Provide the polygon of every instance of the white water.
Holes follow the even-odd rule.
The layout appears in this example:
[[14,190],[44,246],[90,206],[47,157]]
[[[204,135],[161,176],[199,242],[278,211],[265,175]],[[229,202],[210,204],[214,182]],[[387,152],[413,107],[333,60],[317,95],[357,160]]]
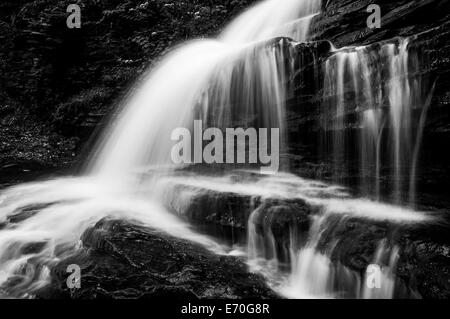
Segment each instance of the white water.
[[159,182],[166,188],[170,189],[177,185],[183,185],[193,189],[206,189],[221,193],[232,193],[265,199],[271,198],[288,199],[299,199],[312,206],[319,207],[327,215],[336,215],[369,219],[376,221],[387,221],[393,223],[418,223],[430,221],[434,219],[429,213],[413,210],[400,206],[382,203],[363,198],[354,198],[343,188],[311,180],[304,179],[287,173],[280,173],[273,176],[261,176],[256,180],[251,179],[238,182],[231,176],[214,177],[208,176],[188,175],[160,177]]
[[[173,236],[197,242],[217,253],[224,253],[222,247],[209,238],[195,233],[188,225],[169,213],[161,204],[148,198],[148,194],[142,193],[142,190],[125,187],[120,184],[106,183],[100,179],[85,178],[68,178],[16,186],[3,192],[0,197],[0,222],[7,223],[6,227],[0,231],[0,287],[4,285],[10,288],[6,291],[14,296],[24,296],[45,285],[48,281],[48,268],[69,255],[79,248],[78,243],[80,237],[85,230],[103,218],[124,219],[150,227],[162,230]],[[24,213],[26,208],[36,210],[35,214],[17,223],[10,220]],[[38,249],[26,249],[36,244],[43,245]],[[17,281],[11,288],[9,284],[12,280]]]
[[[87,166],[85,177],[61,179],[16,186],[1,193],[0,202],[0,218],[6,225],[0,232],[0,286],[13,278],[22,280],[11,289],[14,294],[28,293],[44,285],[48,277],[48,266],[74,251],[78,239],[85,229],[105,216],[131,219],[151,227],[161,229],[172,235],[201,243],[211,249],[218,251],[220,247],[207,237],[196,234],[176,217],[168,213],[153,195],[155,190],[139,187],[140,178],[133,176],[145,166],[165,167],[170,164],[170,134],[176,127],[189,127],[196,115],[206,118],[212,117],[226,125],[242,114],[232,115],[232,78],[236,61],[240,60],[243,64],[238,71],[242,74],[242,86],[244,95],[240,97],[247,110],[261,114],[262,119],[258,124],[265,127],[281,127],[283,120],[282,112],[284,104],[282,58],[277,50],[270,46],[263,50],[253,50],[249,42],[268,40],[288,25],[292,36],[297,36],[298,41],[305,41],[310,19],[319,7],[320,0],[285,1],[281,7],[277,0],[268,0],[249,10],[232,24],[218,40],[194,41],[175,50],[155,69],[148,72],[138,84],[125,102],[118,118],[113,120],[104,133]],[[43,243],[42,249],[36,252],[25,254],[21,252],[23,247],[36,242]],[[32,216],[21,221],[12,222],[11,218],[22,215],[27,208],[35,210]],[[210,107],[213,103],[218,114],[210,114]],[[64,245],[63,253],[57,252]]]
[[[381,273],[380,274],[380,284],[378,289],[371,289],[367,285],[363,285],[362,298],[367,299],[389,299],[393,298],[394,291],[396,278],[395,273],[396,268],[399,257],[399,248],[395,246],[393,247],[388,247],[385,241],[381,241],[376,251],[372,265],[376,265],[380,266]],[[369,269],[366,274],[365,280],[366,282],[371,273]]]
[[[294,33],[283,34],[287,36],[297,36],[296,41],[305,41],[312,15],[319,12],[321,0],[285,0],[281,6],[279,0],[266,0],[250,9],[232,23],[217,40],[195,41],[182,46],[167,57],[155,70],[151,70],[136,87],[135,92],[124,105],[119,118],[111,123],[105,131],[88,169],[91,174],[109,176],[126,173],[146,165],[166,165],[171,163],[170,152],[172,145],[167,138],[175,128],[192,126],[194,118],[201,119],[215,127],[231,127],[241,119],[247,119],[257,115],[259,119],[258,123],[241,123],[247,126],[271,128],[279,128],[283,133],[285,92],[282,84],[286,82],[285,76],[283,50],[260,42],[272,39],[284,28],[295,29]],[[239,79],[235,80],[235,72],[239,71]]]
[[[387,248],[384,241],[380,243],[374,255],[373,262],[367,269],[367,271],[362,278],[358,272],[353,271],[338,263],[334,264],[328,254],[318,252],[314,245],[317,245],[317,238],[313,238],[312,241],[292,255],[292,273],[286,285],[282,285],[279,289],[285,295],[292,298],[317,298],[324,299],[342,297],[351,298],[374,299],[392,299],[394,296],[396,285],[395,271],[399,257],[398,252],[398,247]],[[370,267],[376,267],[374,271],[379,271],[377,287],[369,287],[370,277],[374,272]],[[316,221],[316,227],[321,227],[326,218],[322,218],[322,220]]]
[[[160,178],[160,188],[179,194],[176,198],[171,194],[164,199],[170,202],[170,206],[183,216],[198,196],[207,193],[213,199],[215,194],[232,194],[250,197],[253,203],[262,202],[257,205],[251,205],[247,229],[247,246],[248,262],[251,270],[263,274],[273,289],[282,295],[291,298],[392,298],[396,287],[395,269],[399,250],[395,247],[389,249],[383,241],[374,253],[373,264],[381,266],[380,289],[370,289],[367,285],[367,276],[362,276],[357,272],[339,263],[333,262],[331,256],[339,238],[324,236],[326,232],[338,228],[350,219],[380,221],[400,226],[407,224],[434,222],[437,218],[429,213],[415,211],[399,206],[384,204],[366,199],[352,198],[344,188],[305,179],[289,174],[283,174],[260,176],[255,180],[254,172],[235,172],[236,175],[224,176],[201,176],[194,174],[169,175]],[[297,200],[318,213],[311,215],[312,224],[305,239],[301,240],[293,222],[289,235],[290,239],[288,247],[280,248],[279,239],[272,232],[273,214],[266,215],[268,210],[265,204],[277,199],[286,200]],[[290,257],[289,272],[281,271],[280,267],[286,254]],[[321,241],[331,242],[327,250],[323,251],[318,247]],[[246,214],[245,207],[236,214]],[[257,230],[257,225],[261,226],[262,230]]]
[[[199,187],[211,190],[265,198],[300,199],[313,207],[318,207],[325,217],[333,215],[385,221],[398,224],[430,221],[431,217],[425,213],[363,199],[354,199],[342,188],[283,174],[271,176],[259,176],[251,181],[236,182],[232,177],[185,176],[174,171],[164,174],[165,169],[172,166],[170,159],[170,135],[174,128],[191,126],[194,119],[202,119],[211,126],[224,127],[238,123],[242,126],[279,127],[283,133],[286,72],[284,59],[289,57],[291,43],[281,40],[264,43],[277,35],[290,36],[299,42],[307,40],[310,21],[320,8],[320,0],[285,0],[281,6],[278,0],[267,0],[247,11],[228,27],[218,39],[191,42],[175,50],[158,66],[143,77],[123,104],[118,117],[110,122],[94,151],[82,177],[64,178],[15,186],[0,193],[0,221],[5,225],[0,231],[0,286],[5,288],[7,294],[24,297],[46,284],[49,279],[49,268],[78,249],[80,236],[86,229],[105,217],[126,219],[162,230],[174,236],[197,242],[218,254],[227,250],[210,238],[197,233],[177,216],[170,214],[166,203],[180,201],[173,207],[179,211],[193,199],[189,193],[180,194],[173,186],[184,185],[193,192]],[[332,266],[328,256],[316,249],[323,223],[319,223],[310,230],[310,239],[305,243],[297,243],[293,237],[290,253],[292,257],[291,273],[284,284],[274,283],[274,289],[289,297],[338,297],[329,286]],[[274,236],[263,243],[254,230],[252,222],[257,213],[257,208],[249,221],[249,235],[248,242],[249,264],[261,265],[260,260],[270,259],[268,264],[257,270],[267,275],[270,284],[278,274]],[[366,119],[372,133],[380,130],[377,114],[368,114]],[[157,173],[141,173],[151,166]],[[374,141],[369,141],[367,148],[373,148]],[[37,243],[40,248],[26,249]],[[396,102],[399,98],[392,94],[391,99]],[[343,104],[338,102],[338,109],[342,110]],[[269,228],[265,236],[271,237]]]
[[[391,190],[397,203],[406,199],[405,189],[414,194],[415,186],[415,163],[419,154],[413,151],[421,141],[421,134],[415,134],[414,130],[421,131],[420,117],[414,116],[414,111],[426,111],[426,103],[421,80],[417,75],[419,68],[417,57],[409,55],[408,47],[409,43],[408,39],[401,39],[396,43],[386,43],[379,48],[363,47],[354,47],[339,49],[326,63],[324,98],[328,102],[324,104],[322,126],[326,132],[331,132],[331,137],[324,136],[323,154],[333,159],[335,182],[341,182],[340,175],[349,175],[338,171],[347,165],[355,147],[360,159],[356,165],[362,191],[368,194],[375,194],[376,198],[380,198],[380,172],[383,165],[391,170],[392,185]],[[349,129],[358,130],[358,142],[349,140]],[[351,120],[348,116],[356,114],[357,120]],[[382,158],[388,161],[383,163]],[[388,128],[389,135],[385,133]],[[407,168],[413,167],[412,171]]]
[[220,39],[228,43],[235,43],[239,44],[259,41],[279,36],[290,37],[300,42],[306,41],[308,36],[309,27],[312,17],[320,12],[321,0],[283,0],[283,2],[276,0],[263,1],[263,2],[248,10],[235,20],[223,33]]

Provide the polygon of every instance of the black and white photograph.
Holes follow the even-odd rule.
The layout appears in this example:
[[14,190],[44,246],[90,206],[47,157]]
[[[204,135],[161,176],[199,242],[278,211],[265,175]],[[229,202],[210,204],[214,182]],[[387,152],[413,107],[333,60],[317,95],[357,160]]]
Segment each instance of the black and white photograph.
[[320,300],[337,299],[407,299],[448,300],[450,296],[450,0],[0,0],[0,299],[69,300],[147,300],[144,305],[164,306],[179,318],[249,317],[268,318],[282,308],[271,303],[285,301],[298,310],[306,299]]

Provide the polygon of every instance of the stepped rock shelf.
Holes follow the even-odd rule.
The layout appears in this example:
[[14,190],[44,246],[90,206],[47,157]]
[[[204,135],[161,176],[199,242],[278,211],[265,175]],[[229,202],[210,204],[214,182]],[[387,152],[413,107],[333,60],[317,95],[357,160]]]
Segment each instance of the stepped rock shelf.
[[[0,75],[7,84],[0,94],[4,126],[13,125],[23,114],[10,105],[31,105],[24,119],[39,119],[47,132],[59,135],[45,146],[46,152],[56,144],[65,148],[75,143],[61,143],[59,139],[84,142],[96,126],[102,128],[94,148],[76,175],[15,185],[0,192],[0,297],[73,298],[450,298],[450,179],[450,153],[447,149],[450,136],[450,4],[447,0],[399,1],[378,1],[382,11],[381,29],[368,29],[366,24],[368,0],[309,0],[287,1],[265,0],[243,13],[215,39],[187,43],[165,55],[158,67],[144,73],[146,66],[162,53],[165,45],[158,41],[158,18],[175,29],[168,44],[207,33],[197,22],[190,27],[179,27],[191,14],[195,22],[209,12],[212,20],[254,1],[228,2],[220,6],[201,0],[193,4],[154,0],[143,4],[138,1],[88,1],[83,29],[59,32],[58,26],[64,22],[63,2],[48,0],[57,6],[43,9],[44,2],[29,1],[22,7],[7,1],[0,6],[15,14],[15,20],[0,19],[8,35],[4,49],[0,49]],[[259,172],[260,164],[174,166],[170,159],[170,135],[176,127],[191,128],[195,120],[202,120],[205,127],[279,128],[280,132],[280,173],[267,175]],[[66,281],[68,265],[79,265],[82,275],[80,289],[70,289]],[[112,102],[135,76],[142,74],[119,110],[112,112]],[[367,280],[374,267],[378,271],[380,288],[368,287]],[[14,162],[15,156],[31,157],[19,148],[4,158]],[[68,63],[53,57],[70,52]],[[34,139],[27,133],[23,148]],[[114,114],[108,122],[103,120],[102,114]],[[7,142],[1,142],[5,150],[12,150]],[[214,23],[215,31],[225,21]]]

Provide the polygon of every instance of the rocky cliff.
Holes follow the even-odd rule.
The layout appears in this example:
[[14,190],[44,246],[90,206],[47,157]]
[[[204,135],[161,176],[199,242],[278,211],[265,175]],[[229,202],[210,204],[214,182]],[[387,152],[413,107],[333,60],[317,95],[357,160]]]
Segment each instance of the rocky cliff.
[[[0,7],[1,46],[0,53],[0,77],[3,84],[0,90],[0,104],[3,163],[18,160],[36,160],[42,163],[72,162],[95,126],[101,122],[105,114],[110,114],[136,78],[169,48],[184,40],[217,34],[225,23],[253,2],[232,0],[218,2],[202,0],[186,2],[156,0],[150,1],[79,1],[82,11],[82,29],[67,29],[67,2],[57,0],[35,1],[3,1]],[[327,40],[337,47],[371,44],[375,46],[396,37],[415,38],[409,46],[420,52],[422,67],[420,71],[436,84],[427,123],[428,132],[439,132],[426,145],[437,144],[430,148],[430,154],[444,145],[450,117],[448,88],[450,83],[449,40],[449,2],[444,0],[399,1],[378,1],[382,16],[380,29],[369,29],[365,23],[369,14],[366,10],[371,1],[365,0],[322,0],[322,12],[313,19],[311,30],[313,41]],[[322,104],[323,66],[313,58],[302,57],[303,74],[308,74],[301,83],[297,82],[296,105],[303,105],[292,111],[290,125],[308,131],[312,129],[302,124],[311,121]],[[321,49],[322,58],[329,55],[328,49]]]
[[1,123],[0,148],[2,152],[1,161],[4,165],[22,160],[37,161],[43,164],[59,164],[72,161],[96,125],[101,122],[104,115],[112,112],[117,101],[124,96],[132,83],[150,65],[166,51],[182,41],[216,34],[223,25],[253,1],[241,0],[214,1],[202,0],[184,2],[165,0],[143,0],[73,1],[81,6],[81,29],[69,29],[66,25],[68,1],[55,0],[3,1],[0,5],[0,40],[3,44],[0,48],[0,109]]
[[[104,115],[113,113],[115,104],[139,75],[169,48],[184,40],[218,33],[224,23],[253,1],[210,1],[202,0],[186,2],[157,0],[141,1],[133,0],[79,1],[82,8],[82,29],[66,29],[66,2],[55,0],[29,1],[2,1],[0,17],[1,35],[0,64],[1,166],[20,160],[35,160],[45,163],[71,162],[95,127],[101,124]],[[334,51],[330,43],[338,48],[364,45],[375,52],[386,43],[399,43],[398,37],[408,38],[411,56],[420,57],[420,72],[409,76],[425,78],[425,88],[433,93],[425,126],[421,172],[418,178],[424,199],[421,206],[447,207],[448,190],[450,186],[445,174],[449,171],[450,155],[445,150],[448,146],[450,115],[450,59],[450,5],[447,0],[401,1],[378,1],[382,14],[381,29],[369,29],[366,24],[368,0],[330,0],[323,1],[321,13],[314,18],[311,28],[313,41],[302,45],[285,38],[280,44],[295,48],[294,68],[288,83],[293,90],[287,102],[290,143],[287,155],[297,174],[323,179],[331,179],[330,164],[318,155],[317,142],[320,136],[321,106],[324,102],[325,64]],[[55,297],[94,298],[176,296],[187,297],[241,297],[256,296],[273,297],[260,277],[248,274],[243,261],[238,258],[216,256],[200,248],[147,229],[121,221],[101,221],[82,236],[84,247],[79,253],[63,261],[52,270],[53,284],[37,295],[41,297]],[[371,224],[356,219],[332,229],[346,238],[338,243],[345,255],[332,256],[334,261],[342,262],[352,270],[362,272],[370,261],[377,241],[388,233],[401,243],[405,252],[401,257],[399,275],[404,281],[419,280],[411,283],[425,298],[448,298],[448,237],[440,227],[431,234],[425,229],[392,229],[383,223]],[[270,226],[280,246],[287,246],[286,225],[294,224],[304,232],[310,228],[310,216],[316,212],[303,202],[277,201],[261,203],[250,202],[248,197],[229,194],[205,192],[199,195],[194,205],[184,212],[188,220],[209,227],[218,227],[223,231],[244,238],[251,205],[258,204],[261,208],[261,219],[255,221],[257,233],[264,234],[267,228],[263,220],[276,218]],[[83,289],[74,293],[64,288],[66,266],[70,263],[81,264],[86,277]],[[357,172],[349,169],[342,178],[351,180]],[[379,175],[389,184],[389,172]],[[344,94],[354,94],[349,87],[345,85]],[[341,130],[355,131],[353,126],[349,125]],[[348,111],[345,116],[351,118],[354,114]],[[159,263],[146,262],[153,259]]]
[[[419,94],[430,95],[431,101],[424,98],[415,106],[411,100],[407,106],[421,111],[427,105],[421,148],[419,156],[420,170],[417,177],[418,186],[425,193],[436,193],[441,197],[448,197],[448,185],[443,175],[449,168],[449,154],[446,150],[449,138],[450,104],[450,62],[448,58],[450,51],[450,2],[437,0],[411,1],[378,1],[381,11],[381,29],[371,29],[367,27],[366,20],[370,14],[365,10],[372,1],[345,1],[331,0],[323,2],[322,13],[314,18],[311,28],[312,39],[316,41],[328,40],[337,48],[364,46],[369,53],[366,58],[376,61],[379,57],[373,58],[375,52],[382,50],[387,43],[395,43],[401,39],[408,39],[409,65],[410,71],[407,76],[421,81],[420,90],[417,86],[411,89],[415,91],[424,90]],[[363,103],[355,95],[355,85],[348,76],[344,77],[342,96],[331,96],[324,92],[326,65],[324,61],[331,54],[324,46],[325,50],[317,50],[304,61],[301,74],[315,74],[313,78],[307,75],[302,78],[297,76],[293,81],[296,88],[293,101],[289,102],[289,127],[293,134],[291,154],[295,154],[300,158],[299,171],[313,177],[326,178],[337,173],[331,171],[330,165],[336,165],[320,157],[320,138],[324,135],[320,122],[325,115],[326,99],[344,99],[346,104],[345,122],[349,125],[344,128],[346,138],[357,144],[358,134],[352,124],[359,115],[355,112]],[[354,162],[359,155],[355,154],[347,158],[350,168],[338,174],[342,175],[340,182],[355,185],[355,178],[365,173],[355,168]],[[387,173],[381,177],[383,183],[388,184],[395,178]],[[387,71],[380,71],[381,83],[388,83]],[[380,67],[388,69],[391,62],[381,60]],[[365,76],[371,76],[377,71],[373,66],[369,65],[371,72]],[[413,124],[412,135],[416,134],[421,129]],[[362,83],[366,80],[362,77],[357,80]],[[381,171],[391,169],[386,165]],[[431,196],[428,201],[437,200]],[[384,96],[390,100],[393,96]],[[351,105],[352,98],[355,104]]]

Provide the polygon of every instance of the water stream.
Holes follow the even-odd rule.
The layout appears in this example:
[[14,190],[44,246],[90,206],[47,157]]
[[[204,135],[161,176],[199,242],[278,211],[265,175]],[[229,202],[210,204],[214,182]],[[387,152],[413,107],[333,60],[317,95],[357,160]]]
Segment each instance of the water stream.
[[[17,185],[0,192],[0,290],[7,295],[25,297],[47,284],[51,267],[80,248],[79,238],[86,229],[105,217],[126,219],[165,231],[173,236],[196,242],[219,254],[230,253],[234,250],[195,230],[182,215],[192,203],[199,189],[250,197],[254,200],[300,200],[316,212],[311,215],[312,225],[303,234],[293,230],[282,254],[268,219],[262,234],[255,223],[265,213],[259,204],[249,213],[246,244],[238,249],[246,255],[250,270],[264,274],[272,288],[283,296],[295,298],[336,298],[343,297],[366,298],[391,298],[395,287],[395,272],[397,248],[382,242],[373,258],[374,263],[384,263],[382,292],[374,293],[363,287],[364,276],[332,260],[333,249],[324,250],[319,247],[324,232],[336,226],[333,219],[339,216],[340,223],[345,223],[348,216],[370,221],[383,221],[394,224],[425,223],[433,219],[428,213],[364,198],[354,198],[342,187],[304,179],[288,172],[270,175],[234,171],[217,170],[216,174],[186,173],[171,161],[171,132],[178,127],[192,128],[194,119],[200,119],[209,127],[234,127],[279,128],[281,132],[281,147],[288,143],[285,132],[285,104],[289,77],[294,44],[308,41],[310,21],[320,12],[321,0],[286,0],[281,7],[278,0],[266,0],[251,8],[231,23],[217,39],[192,41],[174,50],[156,67],[139,80],[129,98],[123,102],[118,114],[105,129],[83,172],[77,176]],[[413,117],[412,112],[422,98],[415,95],[421,85],[420,80],[409,78],[408,40],[402,39],[395,43],[389,43],[376,50],[369,48],[347,48],[334,52],[327,61],[322,125],[332,130],[332,136],[325,139],[323,153],[335,159],[336,170],[344,165],[349,140],[345,139],[346,111],[353,106],[359,117],[355,125],[361,127],[358,147],[361,168],[378,181],[382,159],[392,163],[395,193],[400,194],[405,161],[413,162],[414,145],[419,145],[420,135],[412,134]],[[368,193],[378,195],[378,186],[364,180],[364,174],[360,183]],[[349,84],[354,95],[351,99],[344,99]],[[389,138],[383,138],[383,128],[390,125]],[[382,83],[382,75],[387,72],[389,80]],[[293,38],[295,42],[286,40],[280,36]],[[178,191],[181,184],[185,192]]]
[[[414,182],[416,165],[411,164],[417,160],[418,154],[413,151],[421,141],[421,134],[416,133],[422,131],[423,123],[420,119],[422,113],[426,113],[426,96],[420,73],[420,67],[417,54],[408,54],[409,39],[397,39],[395,42],[373,47],[352,47],[339,49],[326,61],[325,69],[324,98],[322,128],[332,134],[324,134],[322,141],[322,152],[324,157],[331,158],[334,166],[334,181],[342,183],[341,176],[345,176],[352,165],[357,169],[361,190],[366,194],[373,194],[376,198],[380,199],[380,170],[384,166],[391,170],[392,185],[391,190],[397,203],[408,198],[408,194],[414,193]],[[352,130],[358,130],[356,142],[349,137]],[[351,157],[359,159],[356,163],[352,163]],[[415,196],[409,196],[412,201]]]

